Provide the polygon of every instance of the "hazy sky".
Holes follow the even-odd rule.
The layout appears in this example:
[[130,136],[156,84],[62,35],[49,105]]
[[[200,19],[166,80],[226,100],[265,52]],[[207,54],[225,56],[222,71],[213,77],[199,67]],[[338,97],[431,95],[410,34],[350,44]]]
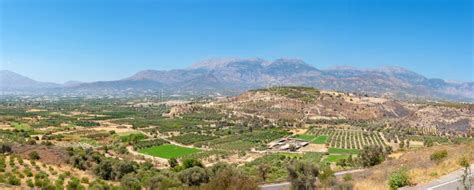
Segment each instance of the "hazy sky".
[[323,0],[301,1],[295,0],[281,1],[277,0],[233,1],[227,0],[203,1],[193,0],[185,1],[169,0],[165,1],[141,0],[137,1],[77,0],[0,0],[0,44],[0,69],[8,69],[41,81],[63,82],[69,80],[89,81],[118,79],[127,77],[140,70],[147,69],[167,69],[184,68],[200,60],[219,57],[258,57],[270,60],[282,57],[299,58],[318,68],[326,68],[338,65],[346,65],[360,67],[401,66],[415,71],[426,76],[451,80],[474,81],[473,44],[473,0]]

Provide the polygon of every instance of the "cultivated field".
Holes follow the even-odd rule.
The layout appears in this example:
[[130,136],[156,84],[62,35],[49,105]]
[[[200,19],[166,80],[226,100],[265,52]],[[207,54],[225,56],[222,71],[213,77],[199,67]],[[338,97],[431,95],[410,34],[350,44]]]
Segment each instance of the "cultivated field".
[[[361,149],[365,146],[371,145],[386,146],[386,144],[383,140],[380,134],[376,132],[371,132],[360,130],[349,130],[337,129],[321,128],[323,129],[315,128],[311,128],[307,133],[315,136],[321,139],[327,139],[325,143],[334,148],[355,149]],[[319,140],[317,139],[313,139],[312,141]],[[319,142],[323,142],[320,139]]]
[[199,150],[198,149],[182,147],[170,144],[163,144],[165,145],[155,146],[148,148],[140,149],[139,152],[141,153],[159,157],[168,159],[171,158],[179,158],[183,156],[199,152]]
[[[327,92],[309,88],[282,87],[277,89],[251,91],[235,97],[216,99],[199,99],[173,104],[159,102],[155,99],[127,99],[115,98],[93,99],[60,99],[53,101],[43,101],[35,99],[25,99],[0,102],[0,187],[50,189],[79,189],[93,187],[92,189],[153,189],[157,187],[165,189],[233,189],[219,186],[221,182],[239,189],[258,189],[258,184],[287,181],[295,172],[318,170],[317,188],[340,189],[355,187],[361,189],[373,187],[386,190],[390,174],[396,166],[410,165],[409,176],[414,183],[426,182],[459,167],[455,160],[463,153],[472,161],[472,154],[462,148],[471,148],[473,139],[465,125],[470,123],[453,119],[449,126],[456,126],[448,129],[443,125],[424,127],[419,117],[403,116],[421,110],[420,115],[440,111],[465,120],[466,106],[444,108],[440,105],[428,105],[428,109],[416,104],[412,105],[380,98],[360,97],[356,95],[337,92]],[[430,159],[425,150],[431,153],[439,149],[447,149],[448,158],[439,165],[418,163],[412,152],[419,152],[422,160]],[[334,172],[357,169],[374,172],[353,176],[354,180],[344,179],[335,176]],[[379,167],[387,163],[395,163],[386,169]],[[418,126],[404,125],[408,121],[414,123],[418,122]],[[437,123],[431,117],[427,123]],[[252,188],[243,188],[242,184],[250,185]],[[365,187],[361,182],[374,185]],[[457,154],[452,147],[462,152]]]

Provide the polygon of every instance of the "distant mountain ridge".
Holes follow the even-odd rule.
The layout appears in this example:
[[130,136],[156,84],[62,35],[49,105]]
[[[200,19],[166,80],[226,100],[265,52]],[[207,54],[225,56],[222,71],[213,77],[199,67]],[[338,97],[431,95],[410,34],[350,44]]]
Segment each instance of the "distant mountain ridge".
[[352,67],[339,67],[322,70],[316,68],[299,59],[278,59],[271,61],[258,58],[243,59],[237,58],[229,59],[212,59],[199,62],[187,68],[166,71],[154,70],[146,70],[138,72],[130,77],[114,81],[106,81],[87,83],[79,83],[72,85],[59,85],[45,86],[41,88],[58,88],[63,92],[108,93],[119,93],[125,91],[151,91],[164,90],[170,92],[199,92],[203,94],[213,92],[228,92],[239,93],[251,89],[273,86],[307,86],[330,90],[334,90],[390,96],[407,99],[425,98],[474,102],[474,82],[450,82],[440,79],[431,79],[401,67],[386,67],[374,69],[360,69]]
[[40,89],[51,88],[60,87],[61,85],[55,83],[43,82],[39,82],[32,79],[13,72],[12,71],[4,70],[0,70],[0,90],[4,91],[15,90],[35,90]]

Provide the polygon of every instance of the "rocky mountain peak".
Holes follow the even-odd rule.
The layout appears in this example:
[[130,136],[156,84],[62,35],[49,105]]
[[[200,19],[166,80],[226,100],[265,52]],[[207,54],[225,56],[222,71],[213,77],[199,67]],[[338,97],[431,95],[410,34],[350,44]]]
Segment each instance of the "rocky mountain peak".
[[189,68],[193,69],[197,69],[201,68],[208,69],[215,69],[227,67],[227,66],[235,64],[249,64],[262,65],[267,64],[266,61],[260,58],[217,58],[215,59],[208,59],[194,64]]
[[278,59],[277,59],[270,63],[270,65],[276,64],[280,64],[295,65],[307,65],[304,61],[300,59],[290,58],[280,58]]

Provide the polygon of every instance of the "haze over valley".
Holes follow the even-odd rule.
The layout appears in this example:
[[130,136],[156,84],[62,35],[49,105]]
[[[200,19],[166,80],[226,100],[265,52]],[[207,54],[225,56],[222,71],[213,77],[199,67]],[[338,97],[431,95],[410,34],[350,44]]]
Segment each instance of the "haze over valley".
[[278,59],[271,61],[258,58],[248,59],[235,59],[212,59],[196,63],[187,68],[164,71],[156,70],[148,70],[140,71],[129,77],[112,81],[102,81],[86,83],[70,81],[62,84],[39,82],[11,71],[4,70],[0,72],[1,81],[0,86],[3,95],[14,94],[46,94],[101,95],[119,95],[128,92],[152,92],[164,91],[169,94],[180,94],[213,95],[217,93],[225,95],[235,95],[247,90],[275,86],[305,86],[323,89],[362,93],[380,96],[386,96],[400,99],[413,100],[424,98],[432,100],[455,100],[471,102],[474,100],[474,82],[448,82],[442,79],[432,79],[400,67],[386,67],[370,69],[360,69],[352,67],[335,67],[331,69],[321,70],[310,65],[299,59]]

